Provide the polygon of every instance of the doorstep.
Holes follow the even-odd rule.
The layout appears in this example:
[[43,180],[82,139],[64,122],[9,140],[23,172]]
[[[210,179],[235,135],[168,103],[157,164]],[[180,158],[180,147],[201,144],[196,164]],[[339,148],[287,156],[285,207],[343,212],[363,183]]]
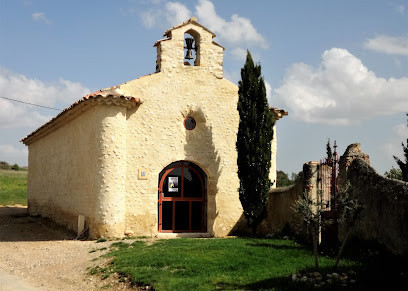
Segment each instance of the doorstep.
[[206,232],[208,233],[157,233],[155,237],[161,239],[180,238],[209,238],[213,237],[210,233]]

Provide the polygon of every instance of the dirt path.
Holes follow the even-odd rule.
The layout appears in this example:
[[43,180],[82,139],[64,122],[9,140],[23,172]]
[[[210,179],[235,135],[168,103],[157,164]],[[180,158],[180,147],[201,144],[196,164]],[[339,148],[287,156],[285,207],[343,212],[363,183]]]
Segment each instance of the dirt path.
[[[75,240],[75,234],[45,219],[26,216],[26,207],[0,207],[0,269],[8,274],[22,278],[31,286],[41,290],[98,290],[102,288],[109,290],[130,290],[125,284],[117,284],[113,279],[102,280],[98,277],[89,275],[87,271],[88,267],[103,264],[103,259],[98,259],[104,251],[89,252],[93,250],[108,247],[111,242],[97,243],[93,241],[81,241]],[[7,286],[3,286],[5,291]]]

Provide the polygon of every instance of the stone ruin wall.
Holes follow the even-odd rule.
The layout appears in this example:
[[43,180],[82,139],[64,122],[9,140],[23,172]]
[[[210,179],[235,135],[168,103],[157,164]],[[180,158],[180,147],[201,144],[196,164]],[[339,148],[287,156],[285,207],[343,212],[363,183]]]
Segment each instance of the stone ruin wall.
[[[352,237],[363,240],[375,241],[384,246],[387,250],[396,255],[408,255],[408,183],[392,179],[387,178],[379,174],[374,168],[370,166],[368,156],[361,151],[360,144],[352,144],[347,149],[345,153],[340,160],[339,188],[344,189],[346,181],[349,181],[352,187],[351,192],[352,197],[357,198],[359,202],[363,207],[360,223],[357,223],[352,230]],[[339,232],[340,239],[344,238],[344,229]]]
[[[357,198],[363,206],[360,222],[355,225],[351,232],[352,237],[358,240],[374,241],[384,246],[387,250],[396,255],[408,255],[408,183],[388,178],[381,175],[370,165],[369,156],[362,151],[359,143],[349,145],[345,152],[339,161],[338,190],[342,192],[348,180],[351,185],[351,194],[353,198]],[[288,230],[296,236],[303,239],[307,238],[301,218],[294,214],[292,208],[294,203],[302,194],[304,190],[310,191],[311,197],[316,197],[319,188],[318,165],[317,161],[304,164],[304,178],[294,185],[270,190],[267,216],[259,227],[258,232],[264,235],[274,235]],[[338,235],[339,239],[343,241],[346,230],[340,224]]]

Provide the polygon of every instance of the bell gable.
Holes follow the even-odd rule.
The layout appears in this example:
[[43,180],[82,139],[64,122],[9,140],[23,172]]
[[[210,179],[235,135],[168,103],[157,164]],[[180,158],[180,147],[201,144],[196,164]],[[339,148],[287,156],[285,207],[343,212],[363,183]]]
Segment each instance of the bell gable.
[[211,72],[218,78],[223,78],[223,54],[224,48],[212,40],[215,34],[197,22],[197,18],[193,17],[187,21],[168,30],[163,34],[166,38],[158,41],[154,44],[157,48],[156,72],[169,72],[175,70],[203,70]]

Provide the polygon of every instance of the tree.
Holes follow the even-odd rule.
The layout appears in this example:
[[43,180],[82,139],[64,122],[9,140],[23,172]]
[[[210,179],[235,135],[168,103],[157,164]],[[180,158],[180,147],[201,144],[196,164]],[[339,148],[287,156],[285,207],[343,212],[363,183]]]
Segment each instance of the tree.
[[384,176],[387,176],[385,177],[398,180],[402,180],[402,171],[399,169],[395,169],[393,166],[388,173],[388,171],[387,170],[384,174]]
[[316,199],[313,199],[310,192],[304,191],[303,195],[296,200],[293,206],[293,211],[301,217],[303,221],[306,225],[307,229],[311,231],[313,247],[313,251],[315,267],[316,271],[319,267],[318,258],[318,246],[319,234],[321,227],[324,227],[326,222],[321,219],[321,214],[324,203],[322,198],[323,192],[322,190],[318,190]]
[[279,170],[278,172],[277,170],[277,177],[276,179],[277,187],[283,187],[288,186],[292,184],[290,179],[289,178],[288,174],[284,172]]
[[297,181],[297,174],[293,173],[291,174],[291,178],[289,178],[289,175],[283,171],[278,170],[277,172],[276,185],[279,189],[279,187],[284,187],[292,185]]
[[4,161],[0,161],[0,169],[9,170],[11,168],[9,164],[8,163]]
[[[402,172],[402,180],[406,182],[408,182],[408,138],[405,146],[403,142],[402,141],[403,153],[404,151],[405,162],[402,161],[402,160],[395,156],[393,156],[399,167]],[[407,127],[408,125],[408,119],[407,120]],[[406,113],[407,117],[408,117],[408,113]]]
[[266,96],[266,91],[263,77],[261,75],[261,65],[254,65],[251,55],[248,50],[245,66],[241,70],[241,79],[239,82],[239,91],[238,110],[240,118],[236,146],[238,154],[237,164],[238,166],[238,176],[240,180],[239,195],[240,199],[248,225],[254,234],[259,224],[266,215],[266,208],[270,187],[273,185],[269,178],[269,174],[271,163],[271,142],[273,135],[273,126],[274,122],[272,113],[269,108]]
[[18,171],[20,168],[18,165],[19,164],[13,164],[15,165],[11,166],[11,169],[14,170]]
[[333,156],[331,147],[330,143],[330,139],[329,138],[326,145],[327,161],[328,162],[330,163],[332,159]]

